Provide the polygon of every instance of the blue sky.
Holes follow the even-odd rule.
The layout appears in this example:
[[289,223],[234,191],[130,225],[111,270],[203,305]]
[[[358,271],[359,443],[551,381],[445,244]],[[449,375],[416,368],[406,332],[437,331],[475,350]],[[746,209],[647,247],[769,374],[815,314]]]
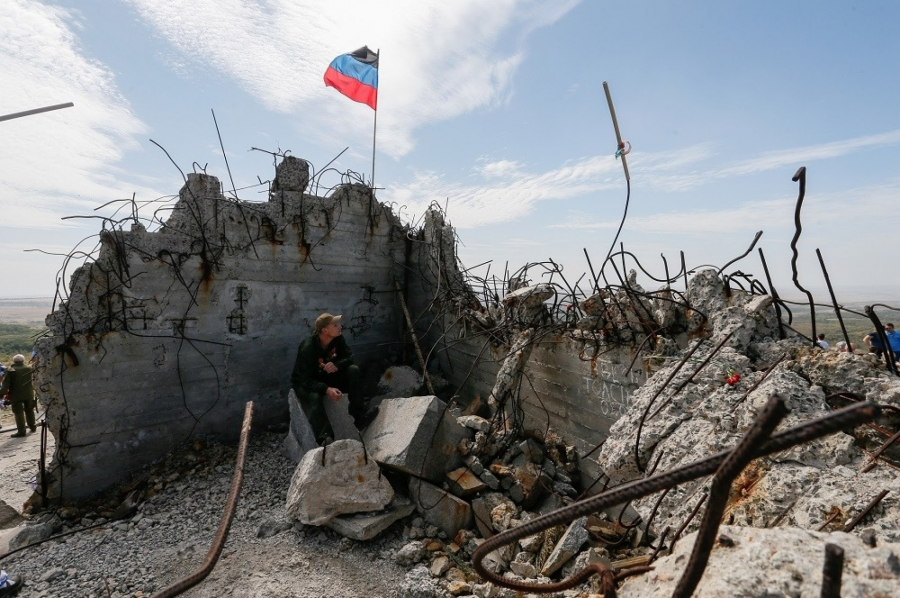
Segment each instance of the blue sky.
[[[413,221],[433,200],[445,206],[462,242],[460,257],[469,266],[492,259],[492,274],[553,257],[574,281],[586,267],[584,247],[596,263],[606,255],[624,209],[625,185],[601,82],[609,81],[623,137],[630,142],[631,206],[620,240],[657,275],[662,275],[661,252],[673,267],[683,249],[688,265],[723,264],[746,250],[757,231],[779,291],[791,294],[790,247],[797,187],[790,179],[800,165],[809,169],[799,259],[801,284],[817,290],[824,286],[814,249],[820,248],[842,298],[900,298],[900,284],[891,272],[898,246],[900,112],[897,108],[900,5],[893,2],[622,2],[562,0],[431,1],[173,0],[6,0],[0,4],[0,115],[72,100],[74,108],[0,123],[1,256],[16,278],[0,286],[0,296],[52,296],[62,259],[24,249],[66,254],[77,244],[90,251],[101,223],[95,219],[60,220],[63,216],[112,214],[96,207],[120,197],[146,201],[177,193],[182,177],[151,139],[163,146],[186,172],[196,163],[231,187],[210,111],[215,110],[239,198],[262,201],[265,187],[251,186],[273,175],[271,156],[249,149],[288,150],[319,168],[350,147],[332,166],[371,177],[373,111],[325,87],[321,78],[331,59],[365,44],[381,51],[376,174],[379,200],[395,203]],[[763,278],[756,251],[735,267]],[[323,185],[337,185],[339,177],[324,175]]]

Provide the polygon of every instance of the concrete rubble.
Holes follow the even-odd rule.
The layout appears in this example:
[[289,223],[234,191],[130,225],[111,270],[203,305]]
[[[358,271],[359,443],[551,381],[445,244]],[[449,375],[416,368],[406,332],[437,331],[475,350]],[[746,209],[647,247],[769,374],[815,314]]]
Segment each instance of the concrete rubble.
[[[390,559],[409,571],[399,590],[404,597],[460,596],[510,597],[518,594],[479,579],[470,565],[473,552],[487,539],[616,485],[677,468],[736,445],[771,395],[781,395],[790,410],[780,429],[812,420],[859,399],[900,408],[900,380],[868,355],[822,351],[780,323],[772,296],[732,288],[717,269],[693,271],[682,296],[667,286],[647,293],[629,271],[618,290],[607,287],[564,307],[556,305],[558,285],[530,283],[524,274],[509,277],[506,295],[476,297],[456,263],[452,229],[437,210],[427,212],[421,231],[405,227],[361,185],[344,185],[326,199],[307,195],[308,166],[294,158],[280,163],[268,202],[249,218],[241,202],[226,202],[216,178],[190,175],[173,214],[159,233],[117,231],[104,235],[102,258],[72,275],[72,297],[47,320],[53,334],[38,343],[50,430],[63,441],[49,484],[58,500],[66,478],[76,499],[121,478],[135,464],[150,463],[176,442],[232,424],[246,395],[260,398],[260,425],[289,423],[280,450],[295,464],[284,502],[284,519],[260,524],[257,537],[272,537],[291,529],[328,528],[348,539],[367,543],[392,530],[405,540]],[[695,595],[818,595],[825,543],[839,544],[846,552],[843,596],[900,595],[900,476],[896,476],[897,449],[872,466],[871,454],[900,423],[896,413],[885,413],[878,426],[845,431],[753,461],[735,481],[710,563]],[[702,479],[545,529],[489,553],[484,567],[507,579],[549,584],[599,561],[615,571],[653,563],[654,570],[621,583],[618,596],[668,596],[683,572],[701,518],[688,519],[711,483]],[[335,304],[340,307],[363,365],[384,368],[369,404],[379,412],[363,431],[357,432],[343,402],[328,405],[337,440],[319,448],[288,380],[273,373],[252,387],[240,386],[246,361],[275,363],[282,373],[308,319]],[[411,308],[430,317],[415,329],[426,349],[418,370],[385,357],[384,347],[407,342],[394,298],[401,270],[417,273],[403,291]],[[166,379],[150,399],[163,401],[154,415],[142,404],[120,402],[118,378],[132,368],[143,389],[151,380]],[[331,304],[307,289],[330,284],[309,262],[357,269]],[[218,238],[213,232],[249,237],[226,258],[224,247],[191,247],[191,236]],[[115,426],[80,409],[96,379],[100,400],[114,414]],[[351,243],[362,267],[315,249],[330,243]],[[845,534],[844,525],[882,491],[888,492],[857,529]],[[216,346],[207,354],[183,356],[180,348],[187,337]],[[16,543],[48,535],[58,521],[29,525]],[[574,598],[597,592],[597,579],[556,595]],[[201,307],[193,315],[176,317],[187,296]],[[198,276],[177,287],[189,263]],[[264,331],[272,346],[262,351],[257,331]],[[269,254],[260,258],[254,242],[267,243]],[[426,370],[436,391],[424,395]],[[181,368],[200,376],[182,383]],[[108,472],[97,465],[106,457],[114,463]],[[663,532],[683,528],[677,542]],[[168,258],[180,250],[180,267]],[[189,217],[195,207],[205,218]]]
[[381,510],[385,508],[394,497],[394,491],[371,456],[367,456],[363,444],[354,440],[338,440],[327,446],[315,449],[306,453],[294,473],[286,500],[286,513],[288,517],[309,525],[319,525],[326,524],[339,515]]

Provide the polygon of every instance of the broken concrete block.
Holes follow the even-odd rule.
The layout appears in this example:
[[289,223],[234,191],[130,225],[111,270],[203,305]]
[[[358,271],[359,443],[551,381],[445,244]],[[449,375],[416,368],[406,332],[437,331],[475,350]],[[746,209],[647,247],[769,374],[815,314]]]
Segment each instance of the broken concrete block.
[[521,485],[522,489],[522,494],[520,502],[524,508],[529,509],[544,495],[546,490],[552,486],[552,479],[537,465],[529,461],[515,468],[514,477],[517,483]]
[[545,576],[550,576],[560,568],[570,559],[577,554],[585,542],[587,542],[589,534],[585,527],[587,517],[581,517],[571,523],[544,564],[541,570],[541,574]]
[[488,538],[494,535],[497,530],[493,527],[493,523],[491,513],[494,508],[503,503],[510,501],[503,494],[495,492],[488,492],[472,501],[471,505],[473,512],[475,523],[483,538]]
[[527,459],[536,464],[541,464],[544,460],[544,452],[542,447],[535,439],[529,438],[519,443],[519,447],[526,459]]
[[14,550],[23,546],[44,540],[52,535],[54,527],[54,522],[49,521],[25,526],[21,529],[9,540],[8,547],[10,551]]
[[448,482],[450,491],[455,495],[464,498],[474,495],[483,490],[488,486],[464,466],[446,474],[446,478]]
[[367,458],[362,443],[354,440],[339,440],[325,447],[317,448],[306,453],[294,473],[287,496],[286,507],[287,516],[308,525],[324,525],[338,515],[382,510],[395,495],[388,481],[380,474],[379,466],[371,456]]
[[396,495],[383,511],[368,513],[360,513],[352,515],[344,515],[336,517],[326,524],[330,528],[343,536],[354,540],[365,541],[375,538],[395,522],[411,514],[415,509],[415,505],[408,499],[400,495]]
[[534,565],[526,562],[520,562],[514,561],[510,563],[510,570],[521,578],[532,578],[536,576],[537,571]]
[[500,482],[490,471],[484,470],[479,477],[491,490],[497,490],[500,486]]
[[377,388],[379,395],[385,398],[396,398],[413,396],[417,394],[423,383],[423,377],[411,367],[400,365],[389,367],[380,378]]
[[439,556],[431,563],[430,571],[433,577],[440,577],[449,570],[451,564],[449,558],[445,556]]
[[325,411],[334,433],[334,440],[348,439],[359,440],[359,434],[352,417],[349,413],[349,395],[344,393],[338,401],[323,398],[323,403]]
[[299,463],[305,454],[318,446],[314,434],[306,416],[301,407],[293,389],[288,392],[288,401],[290,416],[290,427],[282,448],[282,453],[294,462]]
[[478,431],[487,433],[490,429],[490,421],[476,415],[464,415],[457,418],[457,422],[462,426]]
[[454,537],[461,529],[472,527],[473,519],[472,509],[469,504],[436,486],[417,478],[411,478],[410,483],[410,495],[425,520],[439,528],[450,537]]
[[438,483],[442,482],[445,473],[461,466],[461,461],[456,448],[467,435],[467,431],[445,412],[446,404],[434,396],[387,399],[382,403],[377,417],[365,430],[364,439],[367,449],[376,461],[393,469]]
[[278,191],[286,191],[303,192],[307,187],[309,180],[309,162],[292,156],[286,156],[276,167],[276,176],[272,186],[273,195]]

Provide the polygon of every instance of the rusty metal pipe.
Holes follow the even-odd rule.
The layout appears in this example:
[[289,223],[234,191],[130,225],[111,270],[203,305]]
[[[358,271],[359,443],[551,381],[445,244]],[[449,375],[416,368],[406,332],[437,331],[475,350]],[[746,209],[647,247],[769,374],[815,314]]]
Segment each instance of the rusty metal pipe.
[[153,595],[151,598],[171,598],[184,592],[199,583],[208,576],[214,567],[223,549],[233,518],[243,479],[243,471],[253,414],[253,402],[249,401],[246,405],[235,468],[230,491],[226,501],[225,509],[217,532],[206,558],[200,567],[194,572]]

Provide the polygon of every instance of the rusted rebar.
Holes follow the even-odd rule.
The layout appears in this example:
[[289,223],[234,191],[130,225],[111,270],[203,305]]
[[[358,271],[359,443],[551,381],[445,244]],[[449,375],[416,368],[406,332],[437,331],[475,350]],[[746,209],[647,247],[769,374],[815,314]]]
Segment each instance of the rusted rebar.
[[[553,584],[540,584],[516,581],[496,575],[484,566],[483,559],[491,552],[517,540],[555,526],[569,523],[583,516],[693,480],[712,474],[719,468],[731,451],[724,451],[673,470],[627,483],[541,516],[486,540],[472,554],[472,565],[482,578],[495,584],[517,590],[541,593],[560,591],[582,582],[593,573],[593,569],[586,569],[563,581]],[[871,421],[882,412],[877,404],[869,402],[860,402],[781,432],[772,436],[760,446],[756,447],[752,456],[756,458],[779,452],[796,445],[811,441],[833,433]]]
[[673,553],[676,544],[681,535],[696,516],[699,511],[708,498],[708,494],[705,490],[689,514],[679,526],[673,535],[668,551],[669,556]]
[[849,533],[870,513],[873,508],[879,504],[884,497],[888,494],[889,490],[885,489],[880,492],[863,510],[849,521],[844,527],[842,531]]
[[852,346],[851,342],[842,318],[841,310],[837,302],[828,272],[825,266],[820,250],[816,247],[816,252],[823,274],[832,302],[840,327],[849,351]]
[[807,296],[810,308],[811,317],[812,341],[813,346],[816,346],[816,323],[814,301],[812,294],[802,286],[800,284],[798,278],[797,263],[798,253],[796,245],[802,231],[802,226],[800,218],[800,212],[805,195],[806,179],[806,167],[801,166],[791,180],[799,183],[799,193],[795,209],[794,222],[795,220],[795,233],[790,244],[793,253],[791,262],[792,274],[792,279],[796,288],[802,292]]
[[877,464],[877,460],[880,455],[900,438],[900,430],[899,430],[889,438],[881,447],[871,454],[869,463],[862,468],[862,472],[865,473],[872,470]]
[[697,376],[733,335],[737,331],[739,327],[735,327],[717,344],[691,375],[683,381],[679,385],[667,399],[650,415],[648,419],[653,419],[660,413],[662,409],[666,407],[683,388]]
[[705,570],[727,503],[733,481],[753,459],[753,447],[767,439],[787,414],[788,410],[782,398],[774,394],[769,400],[747,433],[718,469],[712,482],[705,512],[699,529],[697,533],[689,562],[673,593],[672,598],[689,598],[696,588]]
[[700,339],[687,353],[676,366],[664,382],[660,386],[654,395],[649,401],[639,421],[635,442],[634,455],[636,467],[641,471],[645,471],[644,470],[639,457],[639,450],[640,438],[645,421],[654,402],[687,362],[690,358],[700,347],[703,343],[703,339]]
[[828,542],[825,547],[825,554],[823,568],[823,577],[820,598],[840,598],[840,594],[842,578],[842,572],[844,560],[844,550],[839,546]]
[[839,509],[835,509],[817,529],[816,531],[822,531],[842,513]]
[[196,571],[156,593],[150,598],[171,598],[180,594],[199,583],[208,576],[214,567],[223,549],[230,527],[233,518],[243,479],[243,472],[253,414],[253,401],[246,404],[234,474],[232,479],[232,483],[218,530],[206,558],[202,564]]

